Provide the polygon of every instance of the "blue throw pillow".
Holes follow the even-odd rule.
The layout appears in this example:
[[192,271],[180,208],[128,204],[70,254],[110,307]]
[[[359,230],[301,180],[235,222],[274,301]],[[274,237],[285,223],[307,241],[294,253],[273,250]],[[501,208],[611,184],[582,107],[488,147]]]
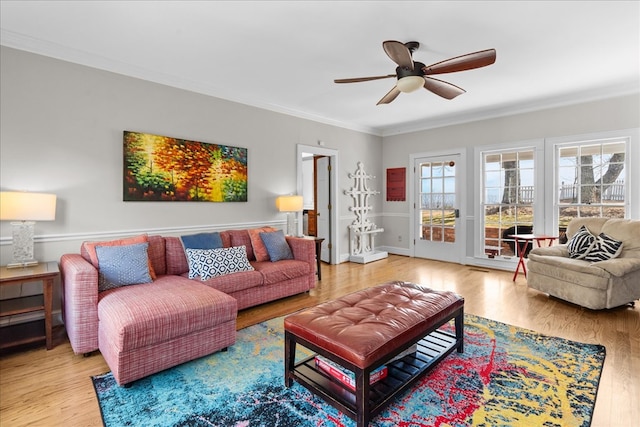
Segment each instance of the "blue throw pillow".
[[118,246],[95,246],[99,267],[99,275],[98,290],[101,291],[127,285],[153,282],[149,273],[148,254],[148,243],[137,244]]
[[189,274],[188,276],[191,280],[199,276],[201,280],[205,280],[215,277],[238,272],[254,270],[248,260],[245,245],[236,247],[212,249],[185,249],[189,266]]
[[267,250],[269,257],[272,262],[288,259],[294,259],[293,255],[282,230],[271,232],[263,232],[259,234]]
[[187,248],[194,249],[215,249],[223,247],[223,243],[220,234],[217,232],[213,232],[209,233],[203,233],[195,234],[191,235],[181,236],[182,243],[185,249]]

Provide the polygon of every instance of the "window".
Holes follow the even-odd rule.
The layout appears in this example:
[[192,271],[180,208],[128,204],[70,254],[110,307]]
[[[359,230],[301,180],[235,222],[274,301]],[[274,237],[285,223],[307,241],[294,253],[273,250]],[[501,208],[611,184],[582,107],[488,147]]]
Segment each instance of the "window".
[[556,190],[556,213],[561,232],[571,219],[577,217],[600,217],[625,218],[626,186],[626,174],[625,165],[627,154],[626,141],[622,140],[575,143],[556,146],[556,157],[555,162],[557,169],[555,186]]
[[581,217],[640,218],[640,181],[640,129],[635,128],[594,134],[548,138],[544,140],[530,140],[475,148],[476,172],[479,179],[476,185],[475,203],[476,239],[474,243],[474,256],[480,259],[491,260],[491,266],[505,266],[516,261],[514,240],[507,237],[511,234],[525,234],[532,233],[559,236],[560,243],[566,241],[564,234],[570,219]]
[[482,153],[482,177],[483,183],[482,196],[484,253],[491,259],[501,255],[510,256],[516,255],[514,240],[508,236],[514,234],[532,233],[533,223],[535,191],[534,179],[535,173],[535,150],[530,147],[519,149],[510,149]]

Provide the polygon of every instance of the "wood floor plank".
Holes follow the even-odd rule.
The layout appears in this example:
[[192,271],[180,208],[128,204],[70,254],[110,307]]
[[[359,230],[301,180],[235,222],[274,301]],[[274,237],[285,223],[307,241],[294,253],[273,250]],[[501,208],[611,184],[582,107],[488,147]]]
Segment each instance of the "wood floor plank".
[[[465,297],[465,312],[548,334],[582,342],[602,344],[606,346],[607,354],[592,423],[593,427],[626,427],[638,422],[640,412],[640,303],[634,308],[625,307],[602,311],[591,311],[547,296],[527,287],[525,278],[521,275],[513,282],[511,272],[391,255],[388,258],[368,264],[343,263],[335,266],[323,264],[322,281],[310,292],[242,311],[238,315],[238,329],[275,317],[281,316],[370,286],[392,280],[402,280],[425,284],[433,288],[455,291]],[[90,357],[74,355],[66,339],[50,351],[41,348],[0,356],[0,427],[42,426],[102,426],[100,413],[90,377],[110,370],[98,351]]]

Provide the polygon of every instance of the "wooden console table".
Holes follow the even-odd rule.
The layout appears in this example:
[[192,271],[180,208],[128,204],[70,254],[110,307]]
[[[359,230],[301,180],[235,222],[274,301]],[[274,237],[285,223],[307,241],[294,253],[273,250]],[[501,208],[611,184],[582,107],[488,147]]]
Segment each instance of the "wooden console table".
[[[43,288],[42,295],[27,296],[9,299],[1,301],[0,317],[4,317],[40,311],[44,311],[44,332],[39,327],[34,328],[35,321],[3,327],[3,337],[11,336],[15,337],[6,341],[3,339],[0,343],[0,350],[21,345],[45,340],[47,351],[53,347],[52,332],[52,316],[53,286],[55,278],[59,276],[58,262],[41,262],[34,266],[19,268],[0,268],[0,286],[41,281]],[[10,333],[6,332],[9,328],[13,329]]]

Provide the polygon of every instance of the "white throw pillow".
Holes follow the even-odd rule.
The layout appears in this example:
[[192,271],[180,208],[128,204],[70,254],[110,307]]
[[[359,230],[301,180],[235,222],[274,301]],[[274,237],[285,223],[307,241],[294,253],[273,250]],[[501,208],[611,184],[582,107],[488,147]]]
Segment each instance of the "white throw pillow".
[[212,249],[185,249],[189,267],[189,278],[192,279],[199,276],[201,280],[205,280],[215,277],[238,272],[255,270],[248,261],[245,245],[236,247]]

